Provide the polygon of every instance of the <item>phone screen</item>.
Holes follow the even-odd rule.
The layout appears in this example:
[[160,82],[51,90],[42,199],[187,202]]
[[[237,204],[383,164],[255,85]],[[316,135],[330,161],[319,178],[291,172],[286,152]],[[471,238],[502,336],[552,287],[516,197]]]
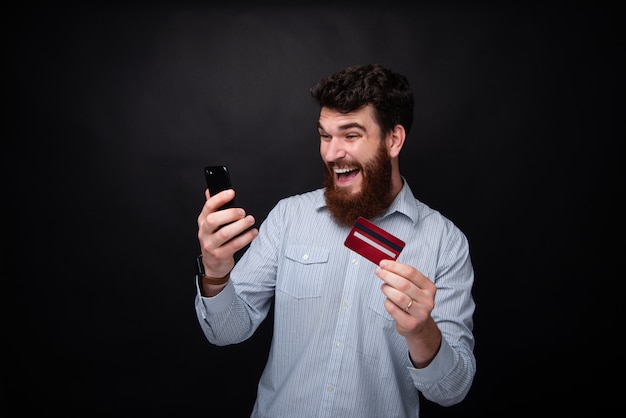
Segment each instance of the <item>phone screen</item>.
[[[219,165],[221,166],[205,166],[204,171],[207,186],[211,196],[213,196],[221,191],[232,188],[232,184],[227,166]],[[222,208],[234,207],[234,201],[229,201]]]

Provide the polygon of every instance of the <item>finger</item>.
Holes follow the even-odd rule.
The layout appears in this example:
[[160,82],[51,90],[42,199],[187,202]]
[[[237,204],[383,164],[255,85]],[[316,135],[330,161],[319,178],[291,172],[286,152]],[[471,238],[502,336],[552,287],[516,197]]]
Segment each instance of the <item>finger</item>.
[[[387,284],[402,293],[406,293],[408,294],[415,285],[406,277],[402,276],[391,270],[379,266],[375,269],[375,274],[382,280]],[[385,265],[383,260],[380,265]]]
[[412,307],[414,301],[415,300],[411,299],[410,300],[406,306],[403,310],[407,313],[409,313],[410,308]]
[[[392,260],[382,260],[379,264],[380,270],[390,272],[397,276],[405,278],[411,281],[415,285],[419,287],[428,287],[432,284],[429,279],[418,270],[412,266]],[[386,275],[390,278],[394,276]]]
[[425,276],[416,269],[405,264],[389,260],[385,261],[381,261],[380,266],[376,268],[376,273],[385,283],[382,288],[386,297],[400,309],[403,310],[409,305],[411,298],[413,301],[409,310],[414,313],[416,309],[419,311],[421,305],[432,308],[436,291],[436,286]]
[[235,196],[235,192],[233,189],[229,189],[222,191],[218,193],[211,197],[207,188],[206,194],[210,196],[207,202],[210,208],[214,211],[218,210],[222,207],[227,203],[233,200]]
[[[215,233],[215,243],[220,246],[241,234],[254,225],[255,219],[252,215],[248,215],[241,218],[233,219],[229,216],[226,223],[221,223]],[[238,216],[246,213],[241,209],[229,209],[219,212],[236,211]],[[223,214],[219,213],[220,217]],[[219,215],[216,213],[212,215]]]
[[404,312],[408,312],[418,302],[408,293],[400,290],[388,284],[384,283],[381,287],[381,289],[386,298]]
[[405,320],[412,317],[415,317],[414,313],[416,312],[416,306],[415,302],[410,306],[408,311],[404,309],[409,305],[404,306],[400,306],[396,304],[392,301],[387,298],[384,302],[384,306],[388,313],[395,319],[397,324],[401,323],[398,321],[403,321],[404,325],[402,326],[406,326],[409,324],[404,323]]
[[[249,244],[258,234],[258,228],[249,228],[243,232],[228,238],[217,246],[218,240],[213,238],[212,242],[203,247],[204,252],[205,252],[211,256],[207,258],[214,258],[220,260],[226,259],[232,257],[234,253]],[[220,231],[213,236],[219,235]]]
[[205,194],[206,200],[198,217],[198,225],[201,226],[205,219],[209,214],[217,211],[225,204],[233,199],[235,194],[234,190],[230,189],[223,191],[219,193],[214,196],[211,196],[209,190],[205,188]]
[[381,260],[379,265],[382,269],[387,270],[400,276],[404,277],[408,277],[411,273],[414,268],[406,264],[401,263],[393,260]]
[[250,228],[237,235],[225,243],[224,246],[228,246],[230,252],[231,250],[233,254],[243,248],[254,240],[258,234],[258,228]]

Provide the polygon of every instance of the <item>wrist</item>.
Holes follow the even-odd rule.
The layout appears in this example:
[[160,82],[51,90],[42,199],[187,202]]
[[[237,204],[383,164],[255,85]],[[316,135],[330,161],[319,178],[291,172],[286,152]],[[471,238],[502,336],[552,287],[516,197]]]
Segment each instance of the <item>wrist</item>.
[[205,275],[201,277],[201,281],[204,286],[204,284],[215,285],[223,285],[227,283],[229,279],[230,273],[227,274],[227,275],[221,278],[216,278],[208,276]]
[[206,284],[211,285],[222,285],[226,284],[229,279],[230,272],[224,276],[219,278],[212,277],[205,274],[204,266],[202,260],[202,253],[196,259],[196,277],[200,285]]

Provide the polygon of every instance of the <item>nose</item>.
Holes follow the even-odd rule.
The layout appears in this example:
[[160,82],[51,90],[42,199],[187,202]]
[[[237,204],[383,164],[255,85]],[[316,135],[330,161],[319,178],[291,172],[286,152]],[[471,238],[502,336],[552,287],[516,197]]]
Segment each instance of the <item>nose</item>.
[[330,138],[330,139],[322,141],[320,145],[320,152],[323,159],[327,162],[333,162],[345,158],[346,154],[345,149],[341,140],[336,138]]

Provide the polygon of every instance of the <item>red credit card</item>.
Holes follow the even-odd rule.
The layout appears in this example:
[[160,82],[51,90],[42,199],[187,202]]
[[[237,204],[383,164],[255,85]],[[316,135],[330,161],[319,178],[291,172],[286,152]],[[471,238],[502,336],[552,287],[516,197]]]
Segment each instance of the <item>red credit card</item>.
[[362,217],[359,217],[350,232],[344,243],[345,246],[356,252],[376,264],[378,264],[381,260],[386,259],[396,260],[406,243]]

